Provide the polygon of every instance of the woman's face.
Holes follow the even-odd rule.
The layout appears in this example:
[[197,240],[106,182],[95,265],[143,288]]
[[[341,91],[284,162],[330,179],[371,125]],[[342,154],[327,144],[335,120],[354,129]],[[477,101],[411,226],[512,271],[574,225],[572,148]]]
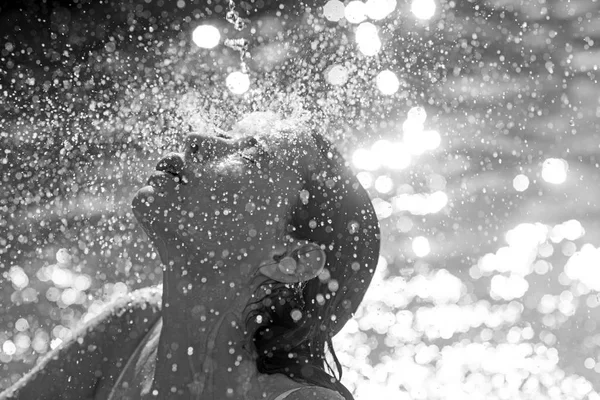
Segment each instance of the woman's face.
[[302,191],[308,171],[314,168],[319,153],[311,137],[292,135],[284,136],[265,136],[236,138],[196,135],[189,135],[184,141],[181,153],[170,154],[158,163],[156,172],[148,179],[148,185],[140,189],[133,200],[134,214],[158,249],[162,260],[166,264],[182,257],[212,257],[216,260],[235,261],[245,260],[247,264],[258,266],[262,258],[271,257],[289,246],[288,227],[292,209],[305,195]]

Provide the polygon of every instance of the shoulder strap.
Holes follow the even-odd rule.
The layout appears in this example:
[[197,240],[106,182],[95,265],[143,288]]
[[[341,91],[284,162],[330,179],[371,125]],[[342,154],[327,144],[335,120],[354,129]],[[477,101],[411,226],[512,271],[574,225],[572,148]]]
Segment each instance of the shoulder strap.
[[[156,362],[156,351],[162,325],[162,318],[159,318],[152,328],[148,332],[138,345],[134,352],[130,357],[111,390],[107,400],[117,400],[122,398],[129,392],[137,389],[141,392],[143,384],[140,380],[152,382],[153,374],[153,370]],[[141,371],[149,368],[149,366],[152,371]]]
[[306,394],[306,398],[317,399],[344,400],[343,396],[337,392],[330,389],[324,388],[320,386],[302,386],[304,387],[295,388],[287,391],[279,395],[273,400],[283,400],[287,399],[289,395],[296,392],[301,390],[304,392],[308,391]]
[[302,388],[295,388],[290,390],[289,390],[281,394],[274,399],[275,400],[283,400],[290,394],[301,389]]

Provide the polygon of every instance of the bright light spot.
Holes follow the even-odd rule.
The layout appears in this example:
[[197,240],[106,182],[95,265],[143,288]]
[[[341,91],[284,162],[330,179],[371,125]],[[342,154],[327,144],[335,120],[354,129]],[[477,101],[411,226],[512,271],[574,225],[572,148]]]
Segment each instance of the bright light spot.
[[397,77],[392,71],[388,70],[384,70],[379,73],[376,78],[376,84],[381,93],[385,95],[391,95],[397,92],[400,86],[400,83]]
[[441,142],[441,137],[438,131],[432,130],[423,131],[423,124],[413,119],[408,119],[403,124],[404,142],[409,152],[415,155],[419,155],[428,150],[434,150],[440,146]]
[[56,259],[57,263],[62,264],[68,264],[70,263],[72,258],[67,249],[63,248],[62,248],[57,251],[56,255]]
[[418,19],[425,20],[432,18],[435,13],[436,9],[436,4],[434,0],[412,0],[411,7],[411,11]]
[[340,86],[346,83],[348,79],[349,75],[348,71],[343,65],[336,64],[329,68],[326,74],[326,79],[329,83],[333,85]]
[[243,94],[248,90],[250,86],[250,82],[248,74],[238,71],[236,71],[229,74],[226,79],[226,86],[232,93],[237,94]]
[[63,340],[59,338],[54,338],[50,343],[50,348],[53,349],[57,348],[59,346],[63,343]]
[[490,283],[490,294],[492,298],[496,299],[511,300],[522,297],[530,287],[526,279],[518,275],[511,274],[510,276],[498,275],[493,276]]
[[354,152],[352,157],[352,161],[356,168],[363,170],[370,171],[375,171],[381,167],[381,163],[376,154],[370,150],[359,148]]
[[551,231],[549,236],[553,243],[558,243],[566,239],[571,241],[576,240],[583,236],[585,234],[585,230],[579,221],[575,220],[570,220],[554,226]]
[[326,19],[330,21],[335,22],[339,21],[340,19],[344,17],[345,8],[343,3],[338,0],[329,0],[325,5],[323,9],[323,13]]
[[91,285],[91,278],[87,275],[80,275],[75,278],[74,284],[74,288],[79,291],[84,291],[88,289]]
[[561,184],[565,182],[567,178],[568,164],[566,160],[562,159],[553,158],[549,158],[544,161],[542,168],[542,177],[546,182],[554,184]]
[[411,154],[418,155],[422,154],[426,150],[422,142],[423,136],[422,138],[423,128],[424,128],[423,124],[411,119],[407,119],[403,124],[402,128],[403,132],[403,136],[404,142],[408,150]]
[[447,194],[441,191],[437,191],[431,194],[408,194],[404,193],[397,196],[392,199],[393,206],[396,212],[406,211],[414,215],[424,215],[437,213],[443,209],[448,204],[448,198]]
[[584,366],[588,369],[591,369],[595,367],[596,366],[596,362],[593,358],[587,357],[584,362]]
[[367,16],[366,14],[367,12],[365,5],[362,1],[355,0],[348,3],[345,8],[344,14],[347,21],[354,24],[358,24],[366,20]]
[[15,344],[10,340],[8,340],[4,342],[2,348],[4,353],[11,356],[15,354],[17,349]]
[[441,191],[436,191],[429,196],[429,213],[436,213],[440,211],[447,205],[448,201],[448,197],[446,193]]
[[422,236],[418,236],[413,239],[412,243],[412,247],[413,251],[417,257],[423,257],[427,256],[430,252],[431,250],[429,241],[427,238]]
[[62,301],[64,305],[69,306],[75,303],[77,299],[78,295],[79,292],[71,288],[66,288],[61,295],[61,301]]
[[192,35],[192,39],[195,44],[200,47],[208,49],[213,48],[219,44],[221,36],[219,30],[215,27],[211,25],[200,25],[195,28]]
[[459,301],[461,296],[461,291],[465,289],[461,280],[444,269],[426,275],[418,275],[413,278],[410,283],[410,289],[413,294],[425,300],[429,300],[437,304],[442,304],[455,303]]
[[440,146],[441,142],[441,138],[440,133],[434,130],[428,130],[423,132],[423,139],[422,141],[424,146],[426,150],[434,150]]
[[356,176],[360,183],[365,189],[369,189],[373,184],[373,177],[371,173],[364,171],[360,171]]
[[15,327],[18,331],[22,332],[28,329],[29,328],[29,324],[27,320],[24,318],[20,318],[16,321],[15,326]]
[[585,231],[582,225],[579,221],[573,219],[565,222],[555,228],[560,229],[562,235],[565,239],[573,241],[578,239],[584,235]]
[[22,268],[18,266],[15,266],[10,268],[9,274],[9,278],[15,289],[19,290],[23,289],[28,286],[29,282],[29,278]]
[[378,218],[381,220],[389,217],[392,213],[392,208],[391,204],[386,201],[379,198],[375,198],[372,202],[373,206]]
[[67,287],[72,285],[73,279],[73,274],[69,271],[59,267],[55,267],[52,271],[51,275],[51,279],[57,287]]
[[389,176],[381,175],[376,179],[375,184],[375,189],[380,193],[384,193],[382,194],[388,193],[392,190],[394,185],[392,180]]
[[531,223],[521,223],[506,233],[506,240],[509,246],[517,248],[535,248],[547,240],[549,232],[548,226],[538,223],[533,224]]
[[388,168],[398,170],[406,168],[410,165],[411,160],[411,156],[408,150],[404,144],[400,143],[392,143],[389,148],[389,152],[387,156],[383,159],[385,164]]
[[364,22],[359,25],[356,30],[356,40],[359,50],[366,56],[374,56],[380,51],[382,44],[380,40],[376,26],[369,22]]
[[529,179],[526,175],[520,174],[513,179],[513,185],[514,189],[520,192],[522,192],[528,189],[530,183]]
[[379,140],[373,144],[371,151],[376,159],[382,164],[391,169],[395,169],[397,170],[406,168],[410,164],[411,156],[404,144],[396,142],[391,142],[387,140]]
[[425,120],[426,120],[427,114],[424,108],[422,107],[416,106],[418,107],[412,107],[409,111],[407,115],[407,119],[412,121],[415,123],[420,124],[424,124]]
[[580,281],[590,288],[596,291],[600,291],[600,268],[597,267],[600,265],[600,248],[596,248],[590,244],[584,244],[580,251],[574,253],[567,262],[564,269],[566,275],[571,279]]
[[379,20],[383,19],[393,12],[397,4],[396,0],[367,0],[366,4],[365,2],[366,13],[368,17],[374,20]]

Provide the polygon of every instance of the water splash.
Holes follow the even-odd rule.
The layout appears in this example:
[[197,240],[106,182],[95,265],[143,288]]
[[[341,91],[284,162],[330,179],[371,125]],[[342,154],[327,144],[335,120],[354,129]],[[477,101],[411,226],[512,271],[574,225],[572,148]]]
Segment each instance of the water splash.
[[243,30],[246,26],[246,21],[240,17],[239,13],[236,9],[235,1],[229,0],[229,5],[228,3],[229,9],[226,15],[226,20],[232,24],[233,24],[234,28],[239,31]]
[[[248,50],[249,41],[243,38],[239,38],[235,39],[225,39],[224,45],[240,53],[240,63],[241,71],[244,75],[248,73],[248,68],[245,59],[250,57]],[[240,17],[239,13],[236,9],[235,1],[229,0],[229,9],[226,14],[226,20],[234,26],[237,31],[242,31],[246,26],[246,20]]]

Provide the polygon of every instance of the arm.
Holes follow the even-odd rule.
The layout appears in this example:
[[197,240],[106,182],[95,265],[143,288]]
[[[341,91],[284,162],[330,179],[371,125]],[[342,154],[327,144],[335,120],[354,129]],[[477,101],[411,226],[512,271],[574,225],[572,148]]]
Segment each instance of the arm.
[[49,399],[90,399],[94,397],[99,387],[109,385],[116,380],[121,369],[140,341],[160,316],[160,296],[155,290],[143,289],[116,301],[98,316],[84,325],[71,339],[52,351],[44,357],[41,362],[9,389],[0,394],[0,400],[11,399]]

